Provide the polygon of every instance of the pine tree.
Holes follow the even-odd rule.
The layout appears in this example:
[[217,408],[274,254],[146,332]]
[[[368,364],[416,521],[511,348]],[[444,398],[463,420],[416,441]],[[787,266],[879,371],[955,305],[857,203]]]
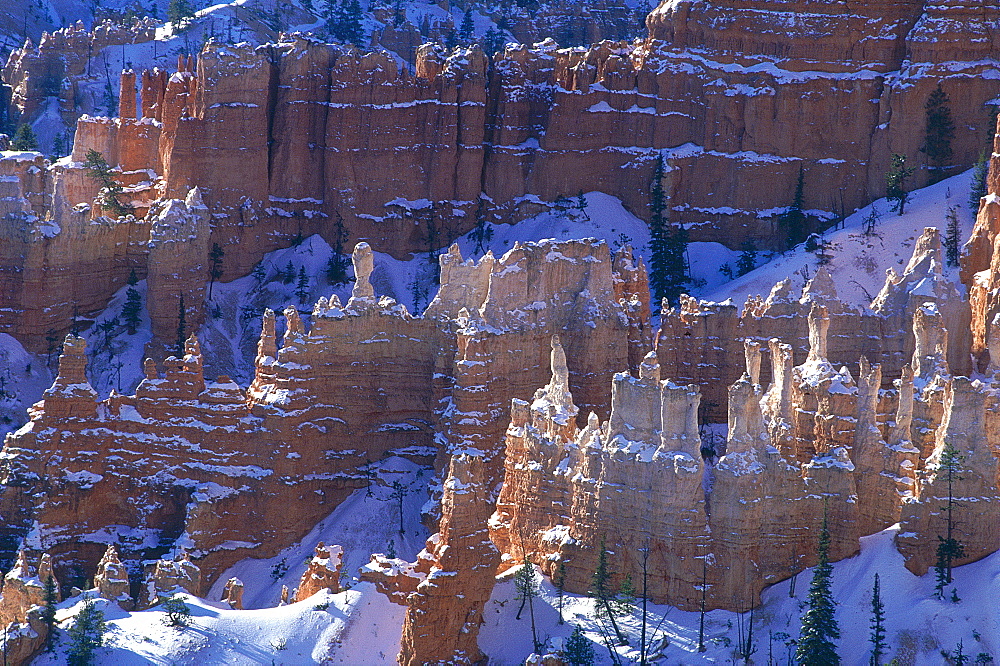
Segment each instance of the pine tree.
[[515,589],[517,594],[516,598],[520,601],[519,609],[515,617],[516,620],[520,620],[521,615],[529,600],[537,595],[537,588],[534,577],[534,569],[526,560],[523,565],[516,570],[515,577]]
[[831,587],[832,567],[828,558],[830,541],[825,509],[818,547],[818,563],[815,568],[807,597],[807,609],[802,619],[802,624],[796,654],[796,662],[813,666],[831,666],[841,663],[833,640],[839,638],[840,634],[835,615],[835,602],[832,595]]
[[940,181],[947,175],[947,169],[951,166],[952,152],[951,142],[955,134],[955,128],[950,109],[948,96],[939,84],[930,95],[925,105],[925,139],[922,150],[927,156],[931,184]]
[[304,266],[300,268],[296,287],[294,293],[301,303],[305,302],[309,295],[309,281]]
[[636,591],[632,580],[631,573],[626,573],[620,586],[619,591],[614,600],[613,606],[617,614],[623,616],[629,615],[634,611],[636,602]]
[[590,221],[590,218],[586,211],[588,204],[587,200],[582,190],[578,194],[576,207],[580,212],[582,216],[586,221]]
[[890,168],[886,175],[886,198],[894,202],[892,209],[902,215],[909,197],[906,188],[906,181],[913,175],[914,167],[906,167],[906,156],[898,154],[892,154]]
[[562,612],[563,608],[564,589],[566,570],[564,561],[560,559],[554,580],[555,585],[558,592],[558,609],[559,617],[558,624],[563,625],[564,621]]
[[211,264],[210,273],[210,285],[208,297],[210,301],[212,298],[214,283],[217,279],[221,278],[223,274],[221,267],[221,262],[225,254],[224,249],[217,243],[213,242],[212,248],[209,253],[209,259]]
[[943,599],[944,587],[952,582],[952,569],[954,560],[965,556],[964,546],[954,535],[955,522],[953,516],[953,510],[959,505],[954,496],[954,482],[962,478],[959,474],[963,458],[951,443],[947,443],[944,448],[939,459],[938,478],[944,477],[948,487],[948,498],[945,508],[947,524],[945,537],[938,536],[937,558],[935,566],[936,584],[935,588],[939,598]]
[[68,631],[70,639],[70,646],[67,656],[67,663],[71,666],[90,666],[93,662],[94,653],[103,643],[106,626],[103,612],[97,608],[92,599],[85,597],[82,608],[76,617],[73,625]]
[[136,332],[141,319],[142,304],[141,297],[138,291],[134,286],[130,286],[126,292],[126,300],[122,309],[122,315],[129,335],[134,335]]
[[57,596],[55,583],[53,577],[49,574],[44,582],[44,604],[42,609],[41,618],[43,623],[47,628],[47,632],[45,638],[45,652],[51,652],[54,650],[57,627],[56,618],[56,610]]
[[736,276],[742,276],[753,270],[756,266],[757,260],[757,248],[751,239],[747,239],[743,242],[741,254],[737,260],[736,265]]
[[585,637],[579,626],[575,626],[573,631],[567,640],[563,652],[563,657],[569,666],[592,666],[595,661],[595,654],[592,643]]
[[183,358],[185,351],[185,345],[187,337],[186,326],[186,312],[183,293],[181,293],[179,303],[177,333],[175,347],[178,357]]
[[665,217],[666,207],[666,200],[662,185],[665,167],[662,155],[659,155],[651,187],[650,210],[650,248],[651,252],[650,283],[655,299],[654,306],[657,310],[665,298],[670,305],[679,302],[679,297],[689,280],[686,260],[687,240],[687,231],[681,225],[669,225]]
[[459,30],[459,36],[462,42],[466,44],[470,43],[474,36],[474,24],[471,7],[465,11]]
[[133,211],[133,207],[128,204],[123,204],[119,199],[124,193],[122,185],[114,178],[112,169],[101,153],[90,148],[86,154],[84,166],[87,170],[87,175],[101,185],[97,200],[101,206],[109,209],[119,216],[126,215]]
[[181,29],[183,23],[193,18],[194,13],[188,0],[170,0],[167,11],[167,19],[173,26],[175,30]]
[[880,588],[879,575],[875,573],[872,595],[872,612],[870,628],[871,628],[870,641],[872,648],[870,660],[870,666],[880,666],[882,656],[887,650],[885,639],[886,632],[884,624],[885,617],[884,610],[884,605],[880,596]]
[[959,247],[960,235],[958,219],[954,207],[948,207],[947,222],[945,237],[944,241],[946,253],[946,263],[953,267],[958,266],[959,262]]
[[331,286],[339,285],[348,281],[347,270],[350,260],[344,253],[345,245],[348,239],[348,235],[343,222],[343,216],[337,211],[334,229],[334,234],[331,257],[327,265],[327,277],[328,281]]
[[165,614],[163,622],[169,626],[177,628],[183,628],[188,626],[191,616],[190,608],[179,595],[174,594],[162,601],[162,607]]
[[38,150],[37,139],[30,125],[23,123],[18,126],[11,143],[11,149],[17,151],[34,151]]
[[291,260],[289,260],[283,272],[281,272],[281,279],[282,283],[287,284],[291,283],[295,280],[296,274],[293,264]]
[[626,644],[625,638],[618,626],[615,616],[615,610],[612,604],[615,595],[610,586],[610,579],[611,575],[608,569],[607,551],[603,537],[600,544],[598,560],[592,579],[591,588],[591,596],[595,601],[595,611],[598,619],[609,619],[616,636],[621,644]]
[[779,218],[779,224],[783,241],[786,249],[791,249],[804,241],[810,233],[809,220],[803,211],[804,199],[804,170],[800,167],[795,191],[792,204]]
[[986,196],[987,187],[986,183],[989,167],[988,152],[984,150],[977,161],[974,170],[969,198],[969,209],[974,212],[978,211],[981,198]]

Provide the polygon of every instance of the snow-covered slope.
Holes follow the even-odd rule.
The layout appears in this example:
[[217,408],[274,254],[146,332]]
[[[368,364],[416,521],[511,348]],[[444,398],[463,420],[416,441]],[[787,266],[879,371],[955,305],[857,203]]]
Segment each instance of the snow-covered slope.
[[[885,199],[880,199],[847,217],[841,226],[824,234],[828,254],[832,257],[828,266],[841,300],[859,307],[867,307],[883,286],[887,269],[892,268],[901,273],[912,253],[913,244],[925,227],[937,227],[944,238],[949,210],[954,209],[960,228],[960,244],[965,242],[970,236],[976,212],[967,208],[972,178],[971,170],[913,192],[902,216],[894,213]],[[805,251],[804,244],[791,251],[775,257],[743,276],[712,289],[693,290],[695,296],[720,302],[730,298],[738,305],[742,305],[749,296],[757,294],[766,297],[776,282],[791,277],[793,290],[800,289],[815,271],[818,264],[817,253]],[[874,210],[878,220],[871,235],[863,234],[864,225]],[[957,282],[959,269],[945,266],[946,275]]]

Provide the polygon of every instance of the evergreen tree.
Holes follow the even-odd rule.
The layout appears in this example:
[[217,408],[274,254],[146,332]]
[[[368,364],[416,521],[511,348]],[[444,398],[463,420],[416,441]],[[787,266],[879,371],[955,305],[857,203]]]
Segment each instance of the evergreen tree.
[[291,283],[295,280],[296,274],[293,264],[291,260],[289,260],[283,272],[281,272],[281,279],[282,283],[287,284]]
[[592,666],[595,661],[595,654],[592,643],[584,636],[582,631],[579,626],[575,626],[573,631],[567,640],[563,652],[563,657],[569,666]]
[[468,44],[471,42],[474,36],[474,24],[471,7],[466,10],[460,25],[459,36],[463,43]]
[[515,574],[515,589],[517,594],[516,598],[520,601],[519,609],[515,617],[516,620],[520,620],[522,612],[530,599],[537,595],[538,589],[535,581],[533,568],[526,560],[521,567],[519,567]]
[[894,202],[892,209],[902,215],[909,197],[906,188],[906,181],[913,175],[914,167],[906,167],[906,157],[898,154],[892,154],[890,168],[886,176],[886,198]]
[[485,34],[484,41],[484,49],[488,56],[492,56],[503,49],[504,42],[503,35],[499,32],[491,25]]
[[179,303],[177,333],[177,337],[175,343],[175,347],[178,357],[183,358],[185,351],[185,345],[187,337],[186,326],[186,312],[183,293],[181,293]]
[[87,170],[87,176],[98,182],[101,186],[97,199],[98,203],[103,207],[109,209],[119,216],[130,214],[133,209],[131,205],[121,203],[120,198],[124,193],[122,186],[113,176],[113,171],[101,153],[90,148],[86,154],[84,166]]
[[590,221],[590,218],[586,211],[588,204],[587,200],[582,190],[578,194],[576,207],[580,212],[582,216],[586,221]]
[[737,260],[736,265],[736,276],[741,276],[751,271],[756,267],[757,259],[757,248],[751,239],[747,239],[743,242],[741,254]]
[[73,625],[68,631],[70,639],[70,646],[67,656],[67,663],[71,666],[88,666],[92,664],[95,651],[102,646],[106,627],[103,612],[97,608],[92,599],[85,597],[82,608],[76,617]]
[[658,310],[664,298],[671,304],[679,303],[679,297],[689,280],[686,258],[687,240],[687,231],[680,225],[670,225],[666,219],[666,200],[662,185],[665,167],[662,155],[660,154],[654,173],[651,189],[650,207],[651,213],[650,221],[651,247],[650,286],[655,298],[654,308]]
[[939,479],[943,476],[947,483],[948,493],[947,503],[945,508],[947,524],[945,537],[938,536],[937,558],[935,566],[936,586],[938,597],[943,599],[944,587],[952,582],[952,569],[954,560],[965,556],[964,546],[954,535],[954,525],[953,510],[958,504],[954,497],[953,486],[955,481],[961,479],[960,472],[961,465],[964,459],[951,443],[947,443],[940,456],[937,474]]
[[179,595],[174,594],[162,601],[162,606],[165,613],[163,620],[164,624],[177,628],[183,628],[188,626],[191,616],[190,608]]
[[304,266],[300,268],[296,287],[294,292],[300,303],[304,303],[308,297],[309,293],[309,281]]
[[175,30],[181,29],[182,24],[194,17],[194,12],[188,0],[170,0],[167,11],[167,19],[173,26]]
[[[141,320],[142,303],[140,295],[133,282],[126,291],[126,300],[122,309],[122,315],[129,335],[134,335]],[[136,275],[133,269],[132,276]]]
[[592,578],[591,589],[591,596],[595,601],[595,609],[598,619],[606,619],[610,621],[615,635],[621,644],[627,644],[624,636],[618,626],[615,616],[615,609],[612,602],[616,596],[610,586],[611,575],[608,569],[607,552],[604,539],[602,538],[599,552],[598,561]]
[[925,105],[926,122],[925,127],[925,141],[921,150],[927,155],[928,167],[931,183],[938,182],[947,175],[947,169],[951,166],[952,152],[951,142],[955,133],[955,128],[951,113],[948,96],[939,84],[930,95]]
[[[978,211],[981,198],[986,196],[986,182],[989,166],[988,152],[984,150],[977,161],[975,166],[969,198],[969,208],[974,212]],[[992,148],[989,152],[991,154]]]
[[870,628],[871,628],[870,641],[872,648],[870,660],[870,666],[880,666],[882,656],[887,650],[885,639],[886,632],[884,624],[885,617],[884,610],[884,605],[880,596],[880,588],[879,575],[875,573],[872,595],[872,612]]
[[786,211],[779,218],[779,225],[783,241],[786,249],[791,249],[804,241],[810,233],[809,220],[803,211],[804,199],[804,170],[800,167],[795,191],[792,203]]
[[946,253],[946,263],[953,267],[958,266],[960,253],[959,248],[960,234],[957,213],[953,207],[948,207],[947,222],[945,237],[944,241]]
[[11,143],[11,149],[17,151],[34,151],[38,150],[38,146],[36,137],[30,125],[23,123],[18,126]]
[[566,572],[565,563],[561,558],[560,560],[555,575],[554,582],[558,592],[558,609],[559,617],[558,624],[563,624],[564,623],[562,611],[563,609],[563,604],[565,577]]
[[614,608],[617,614],[624,616],[631,614],[634,610],[636,601],[636,591],[632,580],[631,573],[627,573],[623,579],[618,592],[614,600]]
[[839,638],[840,634],[835,615],[835,602],[832,595],[831,587],[832,567],[828,558],[830,540],[825,509],[818,547],[818,562],[815,568],[807,597],[807,609],[803,617],[796,655],[796,662],[810,666],[830,666],[839,664],[840,660],[833,640]]
[[54,650],[57,627],[56,618],[56,612],[57,596],[55,583],[53,577],[49,574],[44,582],[44,603],[41,615],[41,620],[48,630],[45,637],[45,652],[51,652]]
[[332,286],[344,283],[348,281],[347,270],[351,260],[344,253],[345,245],[348,239],[348,235],[343,222],[343,216],[337,211],[334,230],[334,234],[331,257],[327,265],[327,278],[330,285]]
[[214,282],[222,276],[223,272],[221,268],[221,262],[225,254],[224,249],[217,243],[213,242],[212,247],[209,253],[209,257],[211,265],[210,272],[210,285],[208,297],[211,301],[213,292]]

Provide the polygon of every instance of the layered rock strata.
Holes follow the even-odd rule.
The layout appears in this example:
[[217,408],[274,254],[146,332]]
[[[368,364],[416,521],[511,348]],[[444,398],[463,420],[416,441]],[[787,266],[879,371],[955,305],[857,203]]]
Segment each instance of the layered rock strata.
[[[137,575],[140,561],[161,556],[171,544],[187,547],[208,585],[224,569],[250,554],[268,557],[304,535],[352,490],[365,484],[365,462],[396,454],[447,467],[452,451],[479,451],[487,487],[492,488],[502,471],[503,405],[542,381],[547,368],[534,345],[561,330],[569,350],[569,383],[585,403],[598,409],[610,399],[604,358],[626,368],[639,331],[648,331],[648,296],[635,278],[642,270],[626,252],[613,261],[606,244],[589,241],[547,242],[519,245],[499,260],[463,261],[456,246],[441,258],[443,285],[424,317],[413,315],[389,298],[377,298],[370,282],[373,254],[365,243],[354,250],[356,284],[349,302],[321,299],[306,319],[293,307],[284,312],[284,335],[278,340],[276,314],[265,313],[252,385],[246,391],[225,377],[206,381],[198,340],[188,339],[184,356],[164,359],[162,376],[151,359],[146,361],[145,377],[133,396],[113,394],[102,402],[87,381],[84,340],[67,338],[56,382],[32,412],[32,421],[7,440],[3,454],[2,526],[11,537],[22,538],[33,525],[44,525],[38,546],[52,549],[60,568],[92,575],[111,543],[116,546],[121,563]],[[477,505],[483,525],[493,508]],[[473,528],[470,522],[458,521],[454,531]],[[615,265],[631,267],[625,277],[616,272]]]
[[[481,220],[517,220],[545,208],[543,202],[595,189],[618,197],[638,216],[648,218],[650,182],[662,156],[668,219],[688,226],[692,238],[734,244],[750,236],[759,246],[776,244],[778,215],[791,203],[800,171],[805,177],[806,210],[825,224],[884,194],[885,167],[896,152],[921,165],[925,101],[938,84],[951,96],[956,132],[952,145],[956,167],[972,163],[991,127],[986,103],[995,98],[997,10],[975,7],[967,0],[945,3],[852,3],[835,11],[809,3],[796,9],[803,20],[787,24],[787,3],[755,0],[750,8],[686,0],[665,2],[649,18],[650,38],[643,42],[602,42],[587,49],[561,49],[550,41],[488,57],[477,48],[445,52],[428,44],[418,48],[413,75],[385,53],[361,53],[298,36],[264,46],[208,44],[195,62],[183,57],[176,72],[127,72],[122,78],[120,118],[81,118],[71,161],[50,168],[47,209],[40,217],[54,219],[68,239],[31,244],[75,243],[71,256],[93,256],[71,238],[90,219],[73,211],[94,199],[78,166],[90,148],[98,150],[117,168],[136,207],[136,220],[115,233],[139,242],[110,244],[132,255],[127,266],[97,254],[104,278],[74,298],[79,312],[95,313],[133,269],[149,267],[141,218],[155,198],[181,198],[198,186],[212,217],[211,242],[227,248],[226,276],[244,275],[268,251],[315,232],[333,240],[336,219],[342,219],[352,241],[363,240],[398,257],[425,250],[432,234],[446,243]],[[66,333],[70,314],[63,293],[53,292],[37,306],[43,331],[24,331],[27,345],[38,348],[47,329]],[[32,68],[56,61],[28,45],[11,56],[7,77],[33,82]],[[48,36],[44,47],[78,54],[85,40],[75,28]],[[0,325],[11,327],[38,303],[23,294],[0,312]],[[26,270],[53,253],[39,250],[14,253],[0,270]],[[838,127],[835,137],[809,128]],[[25,82],[24,104],[37,96]],[[771,187],[746,187],[765,180]]]

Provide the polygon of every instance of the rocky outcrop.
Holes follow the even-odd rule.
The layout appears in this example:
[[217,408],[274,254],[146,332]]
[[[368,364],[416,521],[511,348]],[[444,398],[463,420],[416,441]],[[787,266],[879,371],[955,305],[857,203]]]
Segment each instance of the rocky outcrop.
[[314,554],[301,578],[294,596],[295,603],[307,599],[320,590],[328,590],[335,593],[340,592],[340,579],[343,556],[343,549],[339,546],[326,546],[321,542],[316,546]]
[[94,585],[101,597],[114,602],[126,610],[130,610],[134,604],[131,594],[128,572],[126,568],[119,558],[117,550],[114,545],[109,545],[97,567],[97,571],[94,577]]
[[[228,580],[224,588],[221,601],[229,605],[229,607],[235,610],[243,610],[243,601],[242,601],[244,586],[240,579],[233,577]],[[286,597],[287,595],[287,587],[286,589]]]
[[142,596],[139,601],[141,607],[147,608],[159,603],[179,590],[195,595],[200,594],[202,583],[201,569],[191,561],[186,550],[178,560],[172,560],[160,559],[146,566],[146,577],[142,587]]
[[[33,420],[7,441],[3,456],[0,522],[17,543],[35,523],[48,526],[40,544],[59,556],[59,566],[93,575],[112,538],[123,566],[138,568],[143,560],[162,558],[169,543],[186,547],[207,584],[244,556],[270,557],[304,535],[354,489],[365,485],[365,462],[391,454],[448,467],[452,453],[477,452],[487,488],[494,488],[502,471],[503,422],[491,417],[514,397],[531,397],[527,384],[547,371],[534,344],[560,330],[568,351],[568,385],[590,405],[608,404],[610,376],[604,358],[627,368],[631,332],[649,329],[644,309],[628,306],[643,299],[614,265],[633,265],[632,258],[613,260],[606,245],[588,240],[520,245],[498,261],[490,257],[465,263],[456,250],[442,258],[444,284],[424,316],[414,315],[390,299],[377,297],[370,281],[372,248],[360,243],[354,255],[356,281],[350,301],[320,299],[306,320],[295,308],[264,315],[253,382],[247,392],[225,377],[206,379],[199,342],[189,337],[182,355],[162,360],[162,375],[151,358],[134,396],[113,394],[101,402],[86,380],[83,339],[69,338],[60,361],[60,376],[32,413]],[[483,529],[493,506],[478,506],[478,523],[469,512],[457,514],[450,533],[459,539]],[[135,534],[157,535],[140,542]]]

